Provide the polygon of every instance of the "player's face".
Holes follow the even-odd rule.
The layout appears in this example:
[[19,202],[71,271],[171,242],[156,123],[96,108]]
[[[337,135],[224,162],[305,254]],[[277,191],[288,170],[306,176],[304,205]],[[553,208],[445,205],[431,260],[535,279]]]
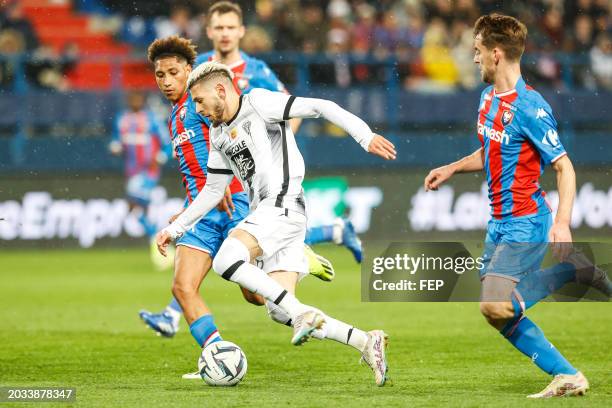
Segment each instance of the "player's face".
[[144,93],[140,92],[130,92],[128,95],[127,99],[127,103],[130,109],[135,112],[140,110],[144,107],[145,101],[145,97]]
[[155,74],[157,85],[166,98],[173,103],[178,102],[184,94],[186,90],[187,79],[191,71],[191,66],[185,61],[173,56],[171,56],[158,58],[155,62]]
[[225,93],[223,85],[209,81],[195,83],[191,88],[191,96],[196,105],[196,111],[210,120],[214,126],[218,126],[225,121],[224,117],[225,109]]
[[233,12],[229,12],[224,14],[216,13],[213,14],[207,27],[207,36],[212,41],[214,50],[222,55],[226,55],[238,49],[240,40],[242,39],[245,33],[245,27],[241,24],[239,16]]
[[490,84],[494,82],[495,78],[496,67],[495,54],[495,49],[491,50],[486,47],[482,44],[482,38],[480,34],[475,38],[474,47],[474,62],[478,65],[480,69],[481,77],[482,81]]

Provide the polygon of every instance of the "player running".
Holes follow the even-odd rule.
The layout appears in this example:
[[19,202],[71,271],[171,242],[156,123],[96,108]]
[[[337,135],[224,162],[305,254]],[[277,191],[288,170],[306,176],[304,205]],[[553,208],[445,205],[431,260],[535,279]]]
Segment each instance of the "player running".
[[[195,65],[211,60],[216,60],[230,66],[234,74],[234,84],[243,93],[248,93],[254,88],[261,88],[288,93],[285,87],[265,62],[249,56],[239,50],[239,43],[245,33],[242,11],[239,5],[225,1],[220,1],[212,5],[207,12],[207,34],[213,45],[213,51],[199,55],[196,59]],[[347,219],[337,218],[332,225],[309,228],[306,235],[306,245],[312,245],[324,242],[332,242],[343,245],[349,249],[357,262],[361,262],[362,256],[362,246],[351,222]],[[173,299],[161,313],[153,313],[147,310],[141,310],[140,317],[146,324],[158,333],[166,337],[173,336],[178,329],[181,311],[178,303]],[[323,280],[330,281],[334,278],[334,272],[331,263],[308,248],[306,250],[310,260],[310,273]],[[253,304],[264,305],[264,299],[254,295],[243,291],[246,299]],[[291,119],[292,131],[296,132],[302,119]]]
[[[432,170],[424,180],[425,190],[435,190],[454,174],[485,170],[492,210],[485,240],[484,267],[481,271],[482,287],[480,310],[490,324],[494,327],[516,348],[531,359],[541,369],[555,378],[542,392],[528,396],[534,398],[574,395],[583,395],[589,388],[589,382],[546,338],[540,328],[525,316],[525,310],[570,280],[589,284],[609,295],[611,285],[597,268],[581,268],[581,254],[568,252],[568,245],[559,247],[559,243],[570,243],[572,239],[569,225],[575,192],[575,173],[571,162],[558,137],[557,124],[549,105],[538,92],[525,83],[521,76],[520,59],[524,50],[527,31],[526,27],[513,17],[496,14],[481,16],[474,26],[475,44],[474,62],[480,66],[482,80],[490,85],[482,92],[477,125],[481,147],[472,154],[454,163]],[[549,163],[556,172],[559,195],[559,207],[554,222],[538,181],[543,169]],[[565,261],[547,270],[539,269],[549,241],[555,245],[555,252]],[[533,275],[539,278],[538,298],[533,297]],[[552,278],[545,284],[545,276]]]
[[[255,88],[260,88],[287,93],[287,89],[265,62],[250,56],[240,50],[239,44],[245,33],[245,27],[243,23],[243,14],[240,5],[227,1],[221,1],[213,4],[208,10],[206,18],[207,23],[206,32],[213,45],[213,50],[198,56],[196,60],[196,66],[208,61],[217,61],[226,65],[231,69],[234,75],[233,81],[241,93],[248,93]],[[362,258],[362,246],[351,222],[346,218],[337,218],[332,225],[309,228],[306,237],[306,244],[311,245],[324,242],[333,242],[344,246],[351,251],[356,261],[360,263]],[[296,134],[302,119],[295,118],[290,121],[292,131]]]
[[[316,309],[300,303],[294,295],[296,283],[309,272],[302,248],[307,228],[302,185],[304,174],[304,163],[287,120],[294,118],[309,118],[321,116],[344,129],[367,151],[386,159],[395,159],[396,153],[393,145],[383,137],[374,134],[362,120],[327,100],[297,97],[258,88],[245,95],[240,95],[233,84],[231,70],[225,65],[215,62],[207,62],[197,67],[190,75],[188,85],[198,112],[211,120],[210,151],[207,165],[209,177],[201,193],[173,223],[158,233],[157,242],[162,255],[173,238],[180,240],[200,219],[212,210],[235,175],[248,193],[251,212],[231,233],[223,243],[213,262],[213,268],[219,275],[266,299],[266,306],[272,319],[280,323],[293,326],[292,344],[300,345],[312,336],[331,339],[356,348],[374,372],[376,384],[382,386],[386,381],[387,366],[385,357],[386,335],[381,329],[365,332],[328,316]],[[263,270],[251,263],[260,257],[263,259]]]
[[161,166],[165,164],[171,151],[171,146],[168,134],[159,123],[153,112],[145,107],[147,97],[143,91],[133,90],[127,93],[127,108],[118,114],[114,124],[112,139],[109,145],[109,149],[113,155],[123,155],[125,161],[126,189],[126,196],[129,204],[130,210],[134,212],[151,242],[151,257],[153,264],[162,270],[171,266],[168,262],[168,258],[160,257],[156,247],[154,238],[156,231],[156,226],[147,218],[147,211],[150,203],[152,190],[157,186],[161,172]]
[[[174,296],[173,303],[163,314],[151,314],[145,311],[141,312],[141,318],[159,333],[169,337],[176,333],[182,310],[195,341],[202,347],[221,339],[210,310],[199,295],[199,286],[211,267],[212,260],[229,231],[239,223],[249,212],[248,200],[240,183],[234,178],[220,207],[212,211],[177,241],[175,265],[175,275],[172,290]],[[196,57],[195,49],[190,40],[176,37],[155,40],[150,46],[148,52],[149,60],[154,64],[157,84],[167,99],[173,103],[169,123],[174,149],[179,162],[179,167],[187,194],[186,203],[193,201],[207,181],[206,161],[208,157],[209,141],[208,120],[196,112],[194,104],[187,90],[187,79]],[[310,270],[318,277],[328,276],[333,278],[333,270],[330,263],[326,259],[307,250]],[[200,376],[185,375],[188,380]]]

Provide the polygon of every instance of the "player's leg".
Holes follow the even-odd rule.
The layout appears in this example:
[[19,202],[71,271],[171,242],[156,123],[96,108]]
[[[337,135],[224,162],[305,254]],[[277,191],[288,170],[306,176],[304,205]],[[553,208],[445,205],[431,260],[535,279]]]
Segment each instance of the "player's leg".
[[[586,380],[552,344],[545,336],[541,329],[523,314],[523,310],[517,297],[516,282],[506,277],[492,275],[484,276],[482,287],[482,300],[480,304],[481,312],[490,324],[498,330],[512,345],[529,358],[543,371],[555,377],[554,383],[555,393],[560,392],[566,395],[583,393],[588,387]],[[563,384],[573,384],[565,389],[558,386],[559,379],[564,379]],[[544,395],[550,391],[547,386]]]
[[[319,314],[324,322],[321,327],[311,332],[312,337],[320,339],[329,339],[353,347],[361,353],[363,360],[374,370],[376,383],[381,386],[385,384],[387,371],[386,354],[387,335],[381,330],[375,330],[367,332],[327,315],[320,310],[315,309],[301,318],[315,320]],[[307,264],[300,245],[281,249],[276,254],[263,260],[263,270],[291,294],[295,295],[297,285],[301,279],[307,275]],[[267,301],[266,306],[269,316],[275,321],[284,325],[294,327],[295,331],[299,330],[292,318],[272,302]],[[286,272],[288,271],[300,271],[298,272]]]
[[358,263],[360,263],[362,259],[362,248],[361,241],[355,231],[354,227],[348,218],[336,218],[334,224],[309,228],[306,233],[305,243],[308,245],[314,245],[318,243],[329,242],[333,242],[339,245],[343,245],[349,249]]

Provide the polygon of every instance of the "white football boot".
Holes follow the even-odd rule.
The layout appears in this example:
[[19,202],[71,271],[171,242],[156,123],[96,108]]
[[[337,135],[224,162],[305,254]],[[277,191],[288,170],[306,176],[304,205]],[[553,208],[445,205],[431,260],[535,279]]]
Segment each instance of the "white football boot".
[[585,376],[580,372],[577,373],[573,375],[562,374],[556,375],[550,384],[545,389],[538,393],[526,396],[529,398],[538,399],[541,398],[547,398],[569,396],[583,396],[589,388],[589,383]]
[[294,334],[291,341],[292,345],[301,345],[307,341],[312,335],[313,331],[320,329],[325,321],[323,314],[315,310],[309,310],[297,316],[293,322]]
[[381,330],[373,330],[367,333],[368,339],[362,353],[361,361],[365,361],[373,371],[375,376],[375,381],[377,386],[384,386],[387,380],[387,374],[388,368],[386,360],[386,348],[388,344],[388,336]]

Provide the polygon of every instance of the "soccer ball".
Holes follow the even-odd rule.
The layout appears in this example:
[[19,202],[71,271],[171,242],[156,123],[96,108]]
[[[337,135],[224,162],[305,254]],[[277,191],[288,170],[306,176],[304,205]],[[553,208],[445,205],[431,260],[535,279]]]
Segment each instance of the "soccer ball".
[[219,386],[233,386],[239,383],[245,375],[247,371],[247,360],[245,355],[241,349],[234,343],[227,341],[219,341],[210,344],[204,348],[198,361],[198,367],[201,377],[208,385]]

